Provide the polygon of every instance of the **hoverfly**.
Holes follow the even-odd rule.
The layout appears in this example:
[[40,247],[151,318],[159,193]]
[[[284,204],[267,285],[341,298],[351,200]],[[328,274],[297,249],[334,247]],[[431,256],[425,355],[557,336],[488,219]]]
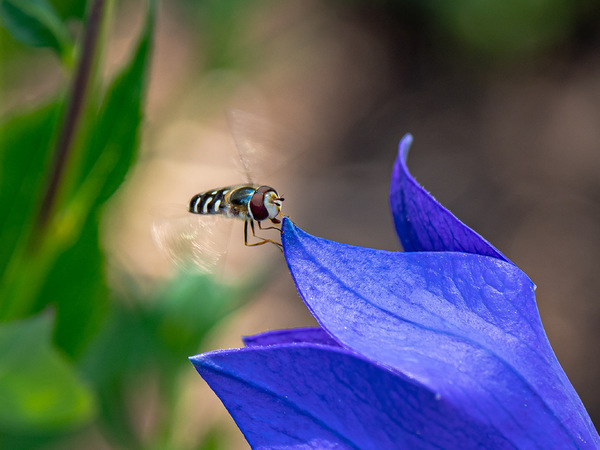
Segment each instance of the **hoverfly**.
[[[280,197],[274,188],[264,185],[241,184],[212,190],[197,194],[190,199],[189,212],[194,214],[207,215],[219,214],[229,218],[241,218],[244,222],[244,245],[249,246],[255,246],[272,243],[281,248],[281,243],[267,238],[260,237],[255,234],[254,222],[257,222],[259,229],[280,229],[276,227],[263,228],[261,224],[262,220],[269,220],[274,224],[280,224],[281,220],[276,217],[280,215],[281,203],[285,199]],[[252,235],[260,241],[248,244],[248,224],[250,224]]]
[[[256,235],[255,222],[260,230],[272,230],[282,231],[276,225],[281,224],[281,207],[284,200],[273,187],[255,183],[253,175],[260,166],[271,166],[273,172],[282,160],[281,155],[270,153],[270,146],[264,146],[265,137],[272,134],[271,130],[265,130],[266,122],[250,114],[240,111],[231,111],[229,117],[231,129],[238,153],[235,159],[239,170],[244,176],[246,183],[203,191],[193,196],[187,204],[187,213],[183,210],[171,211],[171,217],[166,216],[169,211],[162,211],[158,219],[154,222],[152,232],[155,242],[171,260],[185,267],[191,263],[203,271],[212,271],[226,251],[225,233],[222,229],[228,227],[223,221],[230,218],[241,219],[244,223],[244,245],[249,246],[258,246],[268,243],[275,244],[281,251],[282,245],[277,240]],[[248,226],[253,236],[257,242],[249,242]],[[264,221],[268,221],[270,226],[263,226]]]

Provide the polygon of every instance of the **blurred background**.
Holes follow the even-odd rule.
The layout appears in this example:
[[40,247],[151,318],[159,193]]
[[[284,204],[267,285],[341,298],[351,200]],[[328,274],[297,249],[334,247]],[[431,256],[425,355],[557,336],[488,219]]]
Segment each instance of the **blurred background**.
[[[243,438],[217,399],[184,359],[191,354],[216,348],[241,346],[240,336],[268,330],[314,324],[294,289],[281,254],[274,246],[244,248],[241,223],[232,223],[225,261],[215,277],[180,275],[154,242],[152,228],[165,205],[184,205],[198,192],[244,181],[232,161],[237,157],[228,112],[239,108],[260,119],[240,131],[266,146],[261,168],[252,169],[257,182],[272,185],[285,197],[284,213],[308,233],[345,243],[391,250],[399,249],[388,207],[388,183],[400,138],[409,131],[415,137],[408,164],[414,176],[438,200],[515,262],[535,282],[538,305],[551,345],[597,427],[600,423],[600,359],[597,355],[600,338],[600,278],[596,273],[600,264],[600,4],[592,0],[496,0],[312,1],[173,0],[158,4],[146,96],[135,158],[118,189],[97,204],[104,304],[79,349],[71,349],[59,303],[52,342],[81,375],[83,388],[91,391],[83,418],[35,430],[29,422],[0,430],[4,445],[50,448],[84,445],[88,448],[138,447],[177,448],[246,448]],[[0,112],[6,124],[22,111],[35,111],[60,96],[67,98],[74,65],[67,53],[28,44],[10,25],[12,1],[2,1]],[[102,62],[94,67],[98,98],[111,93],[110,83],[128,62],[145,28],[147,3],[136,0],[108,3],[102,31]],[[83,2],[53,0],[48,4],[77,46],[89,6]],[[51,301],[39,301],[31,311],[46,315]],[[71,271],[71,289],[88,280]],[[111,118],[128,111],[117,102]],[[84,255],[76,266],[87,265]],[[107,357],[117,347],[120,355]]]

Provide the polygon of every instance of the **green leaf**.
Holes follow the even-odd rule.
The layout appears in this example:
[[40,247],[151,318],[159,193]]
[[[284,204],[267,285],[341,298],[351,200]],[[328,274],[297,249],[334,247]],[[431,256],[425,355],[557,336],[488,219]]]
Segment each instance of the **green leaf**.
[[36,47],[51,47],[66,61],[71,61],[73,49],[73,43],[66,27],[50,3],[44,0],[0,0],[0,18],[6,28],[17,40],[28,45]]
[[33,216],[39,208],[39,192],[43,184],[48,158],[58,121],[60,106],[54,102],[33,110],[15,115],[0,125],[0,212],[0,242],[0,273],[5,274],[5,270],[19,240],[33,221]]
[[48,261],[47,257],[32,258],[29,251],[30,236],[35,233],[33,226],[39,207],[41,190],[44,184],[45,173],[56,131],[56,126],[62,105],[54,102],[29,112],[18,114],[4,122],[0,127],[0,209],[2,213],[0,217],[0,256],[0,317],[12,317],[18,308],[28,310],[44,275],[44,267]]
[[151,39],[154,21],[154,2],[150,2],[146,25],[131,61],[117,77],[109,88],[93,128],[89,130],[88,138],[82,140],[82,169],[79,175],[80,184],[89,179],[101,180],[95,200],[96,205],[102,204],[113,194],[123,181],[137,154],[146,88],[151,50]]
[[95,412],[94,398],[88,389],[75,374],[72,366],[50,346],[52,319],[51,315],[40,315],[30,319],[0,324],[0,399],[0,429],[10,432],[23,431],[42,432],[64,430],[81,425],[91,420]]
[[49,301],[56,305],[57,317],[55,335],[55,343],[71,357],[76,358],[89,342],[91,338],[97,331],[104,317],[108,302],[108,289],[106,283],[104,269],[104,256],[100,248],[97,221],[90,220],[79,237],[76,243],[59,256],[49,273],[43,286],[36,309],[42,309]]

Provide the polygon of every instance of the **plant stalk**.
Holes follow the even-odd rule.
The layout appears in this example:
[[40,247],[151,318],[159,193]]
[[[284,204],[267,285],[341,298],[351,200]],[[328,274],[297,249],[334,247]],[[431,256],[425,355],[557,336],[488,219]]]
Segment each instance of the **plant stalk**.
[[80,54],[73,81],[70,88],[69,97],[64,116],[61,129],[56,144],[51,169],[44,196],[40,203],[40,207],[36,222],[38,230],[45,231],[54,210],[59,189],[71,151],[76,129],[79,123],[89,84],[91,71],[94,63],[105,7],[105,0],[94,0],[91,6],[85,28]]

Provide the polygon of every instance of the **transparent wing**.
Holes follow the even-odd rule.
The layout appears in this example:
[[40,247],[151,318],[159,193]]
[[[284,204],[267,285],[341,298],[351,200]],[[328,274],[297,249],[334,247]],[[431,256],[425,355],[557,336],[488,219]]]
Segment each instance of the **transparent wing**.
[[291,145],[293,141],[289,133],[285,134],[271,122],[259,116],[240,110],[231,110],[228,115],[229,122],[233,138],[236,144],[238,154],[235,162],[246,183],[263,183],[271,175],[277,172],[297,157]]
[[156,212],[152,227],[152,237],[165,256],[182,270],[216,273],[222,265],[224,257],[228,249],[231,232],[232,220],[220,216],[200,215],[189,213],[182,207],[167,206]]

